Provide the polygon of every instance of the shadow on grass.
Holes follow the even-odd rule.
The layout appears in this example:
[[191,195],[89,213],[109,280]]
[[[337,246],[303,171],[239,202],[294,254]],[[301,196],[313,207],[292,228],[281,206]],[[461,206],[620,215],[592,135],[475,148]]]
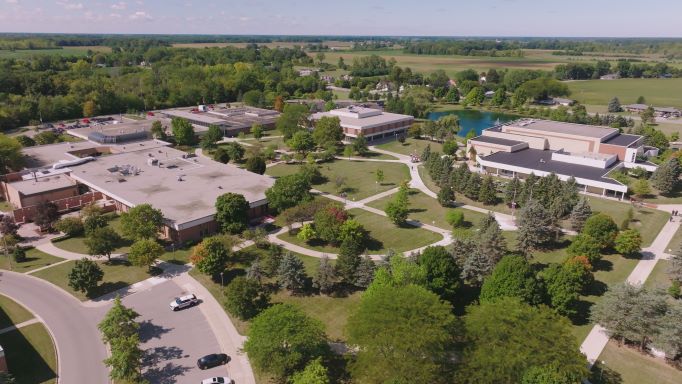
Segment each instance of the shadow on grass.
[[593,384],[622,384],[623,380],[620,374],[614,370],[607,366],[604,366],[598,363],[593,366],[593,367],[590,373],[589,382]]
[[[14,377],[17,383],[40,383],[53,380],[57,377],[54,371],[43,358],[39,352],[19,330],[15,330],[10,332],[0,335],[0,344],[4,349],[8,367],[10,372]],[[49,349],[46,353],[53,353],[53,349]]]

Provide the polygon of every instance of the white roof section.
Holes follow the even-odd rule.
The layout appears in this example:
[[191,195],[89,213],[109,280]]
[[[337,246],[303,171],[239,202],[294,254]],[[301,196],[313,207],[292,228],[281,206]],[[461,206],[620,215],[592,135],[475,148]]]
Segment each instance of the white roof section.
[[593,138],[604,138],[609,137],[619,132],[619,129],[598,126],[542,120],[528,119],[522,119],[506,124],[505,127],[514,127],[541,132],[549,132],[554,133],[588,137]]
[[325,112],[319,112],[311,115],[311,119],[318,120],[324,117],[338,117],[342,127],[346,127],[360,129],[370,128],[398,122],[406,122],[414,120],[414,116],[384,112],[380,110],[355,106],[348,107]]
[[94,161],[72,167],[71,177],[127,205],[132,206],[147,203],[161,210],[171,226],[180,229],[211,220],[216,211],[214,205],[218,196],[229,192],[242,194],[252,206],[261,205],[265,199],[265,190],[274,184],[274,179],[244,170],[230,164],[224,164],[202,157],[188,157],[187,153],[171,148],[163,147],[101,157]]

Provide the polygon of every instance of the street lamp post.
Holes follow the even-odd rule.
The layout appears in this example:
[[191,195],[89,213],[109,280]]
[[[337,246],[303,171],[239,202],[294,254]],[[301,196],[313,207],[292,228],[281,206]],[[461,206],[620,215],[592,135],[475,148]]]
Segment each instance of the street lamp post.
[[602,362],[602,364],[600,368],[600,382],[602,382],[603,373],[606,363],[604,360],[602,360],[601,364]]
[[221,297],[224,297],[224,272],[220,272],[221,282]]

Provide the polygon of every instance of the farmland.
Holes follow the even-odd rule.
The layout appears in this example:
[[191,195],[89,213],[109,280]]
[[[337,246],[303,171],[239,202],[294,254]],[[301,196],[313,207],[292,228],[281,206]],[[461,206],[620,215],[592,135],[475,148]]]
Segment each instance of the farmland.
[[618,97],[622,104],[628,104],[635,103],[639,96],[644,96],[646,100],[647,104],[652,104],[658,106],[665,106],[682,107],[682,99],[680,96],[680,89],[682,89],[682,78],[677,78],[673,79],[624,79],[608,81],[598,80],[578,81],[568,82],[568,86],[572,93],[570,96],[583,104],[598,105],[606,105],[614,97]]
[[65,47],[61,49],[47,49],[25,50],[17,50],[13,51],[7,50],[0,50],[0,59],[9,58],[15,58],[13,59],[30,57],[34,55],[50,55],[73,56],[87,56],[88,49],[94,52],[110,52],[112,48],[104,46],[80,46],[78,47]]

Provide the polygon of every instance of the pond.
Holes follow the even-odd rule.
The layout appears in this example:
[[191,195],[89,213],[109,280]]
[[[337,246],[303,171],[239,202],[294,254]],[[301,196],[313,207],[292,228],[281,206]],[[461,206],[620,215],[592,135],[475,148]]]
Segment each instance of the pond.
[[518,116],[502,113],[476,110],[456,110],[454,111],[432,112],[428,115],[428,119],[435,120],[443,116],[451,114],[457,115],[459,118],[460,127],[459,136],[465,137],[469,131],[474,130],[478,136],[483,130],[493,126],[497,123],[502,123],[517,119],[520,117]]

